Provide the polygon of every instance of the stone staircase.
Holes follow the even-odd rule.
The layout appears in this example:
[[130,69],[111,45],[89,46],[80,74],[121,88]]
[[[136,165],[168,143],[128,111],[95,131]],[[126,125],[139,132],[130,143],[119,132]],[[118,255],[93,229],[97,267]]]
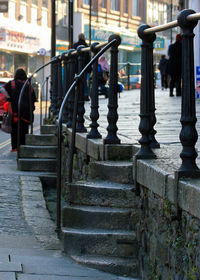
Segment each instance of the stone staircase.
[[19,154],[18,163],[18,170],[25,171],[52,172],[56,172],[56,165],[57,143],[57,138],[55,134],[56,130],[56,125],[45,125],[41,126],[40,133],[42,134],[34,135],[32,134],[26,135],[26,145],[21,145]]
[[124,161],[98,161],[90,163],[89,172],[89,180],[85,181],[79,181],[66,185],[67,195],[67,205],[63,208],[62,243],[63,249],[74,261],[88,266],[119,275],[138,277],[139,273],[139,267],[137,258],[138,254],[138,243],[136,240],[136,232],[133,215],[136,202],[133,195],[134,187],[132,176],[132,163]]

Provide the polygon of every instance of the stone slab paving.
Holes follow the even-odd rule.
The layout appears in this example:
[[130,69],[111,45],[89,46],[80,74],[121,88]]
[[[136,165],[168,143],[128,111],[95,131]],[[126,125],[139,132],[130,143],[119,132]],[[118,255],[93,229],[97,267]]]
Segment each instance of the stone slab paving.
[[96,279],[107,280],[127,280],[132,278],[121,277],[89,268],[73,263],[66,255],[62,254],[60,242],[55,231],[56,227],[47,210],[43,195],[42,186],[37,173],[27,172],[22,172],[17,170],[16,157],[16,153],[12,153],[4,151],[2,154],[0,152],[0,280],[84,280],[92,280]]

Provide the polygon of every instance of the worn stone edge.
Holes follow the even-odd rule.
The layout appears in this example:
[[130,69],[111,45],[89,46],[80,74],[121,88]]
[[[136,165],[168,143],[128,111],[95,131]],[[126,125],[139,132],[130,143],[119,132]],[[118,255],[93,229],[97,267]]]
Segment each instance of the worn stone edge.
[[49,249],[60,249],[61,247],[60,240],[59,240],[55,231],[55,225],[51,218],[48,210],[46,206],[45,200],[43,194],[42,184],[39,177],[27,176],[20,176],[21,187],[22,197],[22,205],[25,218],[26,221],[33,231],[37,240],[41,243],[44,248]]

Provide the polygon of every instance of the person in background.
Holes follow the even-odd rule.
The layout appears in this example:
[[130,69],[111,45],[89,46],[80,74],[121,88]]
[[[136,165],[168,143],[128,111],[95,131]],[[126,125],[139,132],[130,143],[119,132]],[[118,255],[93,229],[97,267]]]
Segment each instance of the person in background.
[[[84,80],[84,97],[85,101],[89,101],[89,88],[87,83],[89,79],[89,75],[90,71],[89,69],[88,73],[86,73],[83,80]],[[85,35],[82,33],[81,32],[78,36],[78,40],[75,44],[74,42],[73,48],[76,49],[77,49],[78,46],[83,45],[84,47],[88,47],[88,45],[85,40]],[[84,55],[84,66],[85,66],[89,63],[90,59],[90,55],[89,52],[85,52]],[[78,63],[76,63],[76,73],[78,73]]]
[[182,75],[181,71],[182,65],[182,39],[181,34],[177,34],[175,43],[171,44],[168,49],[168,53],[169,59],[167,70],[170,76],[170,82],[169,86],[170,90],[170,96],[174,96],[173,91],[174,88],[176,88],[176,96],[181,96],[181,79]]
[[101,55],[98,60],[99,67],[99,71],[101,75],[102,73],[102,76],[105,82],[107,82],[109,78],[110,65],[109,64],[105,56],[106,55]]
[[160,69],[161,79],[161,85],[162,91],[163,89],[168,87],[168,72],[167,74],[168,59],[167,60],[166,55],[161,55],[161,57],[158,67],[159,71]]
[[[8,96],[8,100],[10,103],[13,116],[12,128],[11,139],[11,144],[12,148],[11,152],[17,151],[18,126],[18,102],[21,90],[27,78],[26,72],[21,68],[20,68],[18,69],[17,69],[14,76],[14,80],[12,80],[7,83],[3,86],[5,91],[6,91]],[[35,93],[33,87],[29,84],[27,84],[21,100],[20,123],[20,140],[19,144],[24,146],[25,142],[25,135],[28,134],[28,130],[29,126],[33,121],[34,117],[33,112],[35,108],[34,103],[36,102],[36,98]],[[4,109],[9,108],[9,104],[6,105]]]

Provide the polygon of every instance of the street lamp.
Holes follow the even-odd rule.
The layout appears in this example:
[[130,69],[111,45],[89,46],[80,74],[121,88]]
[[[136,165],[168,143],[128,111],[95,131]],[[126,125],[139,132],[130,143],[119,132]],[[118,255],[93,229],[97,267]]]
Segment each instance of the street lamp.
[[89,45],[91,45],[91,21],[92,7],[92,0],[89,0]]
[[69,45],[69,49],[73,48],[73,0],[69,0],[68,15],[68,35]]
[[52,31],[51,38],[51,58],[53,58],[55,56],[56,52],[56,29],[55,14],[55,0],[51,0],[51,33]]

